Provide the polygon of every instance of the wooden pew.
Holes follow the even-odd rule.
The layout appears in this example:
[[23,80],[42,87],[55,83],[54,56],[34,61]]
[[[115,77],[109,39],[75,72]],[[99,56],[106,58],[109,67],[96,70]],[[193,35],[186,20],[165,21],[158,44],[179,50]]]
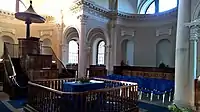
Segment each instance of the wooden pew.
[[162,69],[157,67],[146,67],[130,66],[114,66],[114,74],[117,74],[131,76],[140,76],[150,78],[157,78],[161,79],[174,80],[174,76],[175,70],[174,68],[166,68]]
[[97,77],[106,76],[107,74],[106,66],[104,65],[90,65],[90,68],[87,68],[87,71],[89,71],[89,77]]
[[78,72],[78,64],[67,64],[66,67],[69,73],[70,72],[71,73],[73,78],[75,77],[76,73],[77,70]]

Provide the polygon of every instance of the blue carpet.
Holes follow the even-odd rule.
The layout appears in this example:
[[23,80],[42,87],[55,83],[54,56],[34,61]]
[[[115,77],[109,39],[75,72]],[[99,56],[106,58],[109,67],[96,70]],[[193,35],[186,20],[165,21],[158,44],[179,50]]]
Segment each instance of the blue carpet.
[[13,106],[13,107],[17,109],[22,108],[23,108],[24,104],[25,106],[26,100],[11,100],[7,102]]
[[171,112],[167,109],[169,108],[159,106],[152,104],[141,102],[138,103],[139,108],[141,108],[149,111],[146,112]]
[[3,112],[13,112],[9,109],[8,109],[0,100],[0,111]]

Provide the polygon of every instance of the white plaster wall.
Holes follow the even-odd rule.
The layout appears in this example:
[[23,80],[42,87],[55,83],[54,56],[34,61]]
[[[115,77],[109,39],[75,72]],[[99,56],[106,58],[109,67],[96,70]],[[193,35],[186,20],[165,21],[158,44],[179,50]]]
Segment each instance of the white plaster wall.
[[[131,29],[135,32],[133,37],[131,37],[134,41],[134,65],[137,66],[143,66],[156,67],[156,44],[160,41],[158,40],[166,39],[170,40],[172,47],[170,48],[165,48],[172,51],[172,62],[171,67],[174,67],[175,61],[175,49],[176,31],[176,21],[168,22],[169,21],[158,22],[158,24],[152,24],[151,26],[151,23],[156,23],[155,19],[151,21],[146,21],[146,25],[142,22],[138,22],[137,25],[134,26],[134,25],[128,27],[124,27],[128,25],[124,24],[118,25],[118,30],[117,28],[118,36],[118,45],[120,44],[121,40],[123,40],[125,37],[121,35],[121,29],[127,29],[127,31]],[[117,63],[119,64],[120,62],[123,58],[120,56],[123,51],[118,50],[117,53]],[[170,35],[168,34],[167,34],[169,30],[167,29],[171,29],[171,31]],[[130,21],[129,24],[135,23],[134,22],[134,21],[131,23]],[[117,49],[121,49],[119,45]],[[160,30],[160,34],[159,35],[158,30]],[[141,23],[141,27],[140,25]]]

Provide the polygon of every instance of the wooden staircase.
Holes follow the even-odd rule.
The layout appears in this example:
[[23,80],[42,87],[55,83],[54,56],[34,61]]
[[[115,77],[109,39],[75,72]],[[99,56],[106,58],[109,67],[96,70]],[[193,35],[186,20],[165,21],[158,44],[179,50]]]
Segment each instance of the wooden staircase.
[[[5,43],[4,46],[4,66],[5,70],[4,81],[4,91],[9,94],[10,98],[13,99],[17,99],[22,97],[26,97],[27,93],[27,89],[28,81],[31,80],[52,79],[56,79],[60,77],[61,74],[63,78],[71,76],[63,64],[57,57],[51,47],[47,47],[41,45],[39,38],[32,37],[28,39],[23,38],[19,40],[19,44],[13,44]],[[42,51],[46,51],[45,50],[50,52],[46,53]],[[18,52],[13,52],[16,51]]]

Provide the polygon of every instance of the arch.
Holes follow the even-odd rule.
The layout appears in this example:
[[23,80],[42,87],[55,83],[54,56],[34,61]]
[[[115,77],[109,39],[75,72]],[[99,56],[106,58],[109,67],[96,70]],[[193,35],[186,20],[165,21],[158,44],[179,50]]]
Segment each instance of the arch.
[[15,34],[14,34],[10,32],[2,32],[4,33],[0,33],[0,38],[4,37],[13,38],[11,39],[15,42],[12,44],[14,44],[18,43],[18,39],[16,38]]
[[163,0],[146,0],[144,4],[143,2],[142,6],[141,4],[139,8],[139,13],[142,14],[148,14],[161,13],[166,11],[175,10],[173,9],[177,8],[178,2],[178,0],[173,0],[171,1],[167,0],[169,1]]
[[200,15],[200,1],[198,1],[195,7],[193,12],[191,20],[192,19],[193,20],[197,19]]
[[[11,44],[15,44],[15,42],[13,38],[9,36],[5,35],[4,35],[0,37],[0,56],[2,56],[4,51],[4,42],[10,43]],[[9,52],[10,51],[10,53],[14,51],[12,50],[9,50],[10,49],[14,49],[13,48],[9,48],[9,45],[8,48]],[[16,48],[16,50],[17,50],[17,49]]]
[[75,40],[78,44],[79,32],[76,27],[72,27],[70,26],[68,27],[64,30],[63,44],[64,44],[62,47],[62,60],[66,65],[69,61],[69,43],[71,40]]
[[52,42],[49,38],[45,38],[41,41],[43,41],[42,44],[42,46],[47,46],[51,47],[52,46]]
[[104,28],[98,27],[94,28],[91,28],[88,32],[86,37],[88,38],[86,39],[88,43],[92,43],[95,39],[96,36],[98,36],[102,38],[104,41],[105,39],[106,45],[110,45],[110,40],[107,32]]
[[[88,43],[88,46],[92,48],[92,53],[88,54],[90,58],[91,57],[93,57],[89,59],[89,64],[91,61],[93,65],[99,64],[97,63],[98,57],[97,58],[98,54],[98,43],[102,41],[104,41],[106,46],[109,46],[110,45],[110,41],[108,35],[105,30],[99,27],[95,28],[91,28],[88,32],[87,35],[87,39],[86,39]],[[108,54],[106,54],[107,49],[105,47],[104,53],[105,51],[104,56],[104,64],[108,65],[108,60],[107,62],[108,56]]]
[[143,14],[145,14],[147,9],[154,1],[155,0],[144,0],[139,7],[138,13]]
[[4,43],[5,42],[13,44],[15,43],[14,39],[12,37],[5,35],[1,37],[1,39]]
[[78,32],[77,28],[73,27],[67,27],[64,32],[64,40],[63,38],[64,43],[63,41],[64,44],[69,43],[69,41],[76,38],[76,39],[79,38],[79,30]]
[[42,47],[41,47],[43,55],[44,54],[50,54],[51,56],[52,52],[50,47],[52,46],[52,42],[49,38],[45,38],[43,39],[42,40]]
[[171,66],[173,65],[173,56],[172,45],[170,41],[171,40],[165,39],[163,39],[159,41],[158,42],[156,45],[156,64],[158,67],[161,62],[162,62],[170,67]]
[[121,41],[121,56],[123,61],[124,61],[129,65],[134,65],[134,41],[130,39],[126,39],[128,38],[124,39]]

